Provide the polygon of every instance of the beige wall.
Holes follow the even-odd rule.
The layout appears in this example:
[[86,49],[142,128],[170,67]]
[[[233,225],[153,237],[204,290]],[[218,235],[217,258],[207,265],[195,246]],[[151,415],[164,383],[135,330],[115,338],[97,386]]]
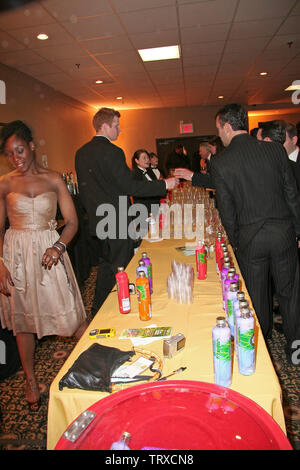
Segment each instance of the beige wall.
[[[69,171],[74,171],[74,153],[84,142],[90,139],[93,134],[93,129],[91,123],[91,117],[93,113],[90,108],[58,92],[25,74],[0,64],[0,79],[5,81],[6,87],[6,104],[0,104],[0,122],[8,122],[19,119],[25,121],[33,131],[37,149],[37,158],[40,163],[43,155],[47,155],[48,167],[60,172]],[[0,175],[12,170],[9,163],[1,154],[0,159]]]
[[157,109],[135,110],[122,110],[120,122],[122,131],[116,143],[125,151],[127,161],[129,165],[133,154],[138,148],[144,148],[151,152],[156,152],[156,139],[161,138],[180,137],[180,120],[187,122],[193,121],[194,127],[194,131],[193,136],[212,134],[216,134],[215,119],[215,115],[219,108],[217,107],[202,107],[196,106],[194,107],[166,108]]

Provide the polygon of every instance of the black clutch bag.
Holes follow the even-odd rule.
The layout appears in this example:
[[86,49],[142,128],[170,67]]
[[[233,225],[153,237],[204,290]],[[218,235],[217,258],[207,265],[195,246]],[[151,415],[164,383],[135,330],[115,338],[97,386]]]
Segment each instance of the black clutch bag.
[[122,351],[116,348],[104,346],[97,343],[95,343],[82,353],[80,355],[68,371],[59,382],[59,390],[61,390],[65,387],[73,389],[76,388],[93,391],[105,391],[111,393],[111,377],[114,371],[125,362],[129,360],[135,353],[134,351]]

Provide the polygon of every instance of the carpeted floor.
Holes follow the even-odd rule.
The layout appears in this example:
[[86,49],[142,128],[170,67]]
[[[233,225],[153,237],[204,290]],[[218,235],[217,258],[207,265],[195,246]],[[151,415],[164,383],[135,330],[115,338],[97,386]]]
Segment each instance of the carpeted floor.
[[[42,405],[38,412],[34,413],[29,412],[25,398],[24,391],[25,380],[22,370],[0,383],[0,405],[2,412],[2,419],[0,423],[0,450],[46,450],[48,393],[51,383],[75,345],[75,340],[55,337],[47,337],[37,342],[36,353],[36,374],[42,394]],[[300,450],[300,368],[287,363],[284,351],[285,340],[283,334],[274,329],[272,339],[268,343],[270,354],[282,388],[283,404],[288,437],[294,449]],[[82,291],[83,299],[89,317],[94,288],[96,272],[94,270],[86,282]]]

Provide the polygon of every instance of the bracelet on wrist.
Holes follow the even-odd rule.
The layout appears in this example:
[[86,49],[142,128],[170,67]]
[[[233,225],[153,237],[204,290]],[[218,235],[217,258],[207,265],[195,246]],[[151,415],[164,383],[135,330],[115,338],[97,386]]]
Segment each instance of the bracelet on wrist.
[[58,246],[54,244],[51,248],[53,248],[57,250],[59,254],[59,256],[61,256],[63,252],[61,248]]
[[66,245],[64,242],[58,240],[54,245],[58,245],[62,247],[64,252],[65,251],[66,251],[67,246]]

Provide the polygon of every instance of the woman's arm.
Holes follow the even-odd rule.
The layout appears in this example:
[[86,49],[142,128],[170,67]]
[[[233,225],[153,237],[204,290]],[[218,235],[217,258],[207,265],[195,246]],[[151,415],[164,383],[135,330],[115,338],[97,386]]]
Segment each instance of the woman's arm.
[[47,248],[42,259],[42,265],[46,268],[51,269],[52,266],[57,264],[62,253],[65,251],[68,244],[74,237],[78,229],[78,220],[74,204],[65,183],[60,175],[54,172],[54,176],[52,176],[55,189],[56,189],[59,207],[64,221],[64,227],[60,237],[56,243],[51,247]]
[[5,232],[6,210],[5,194],[4,187],[3,183],[0,183],[0,292],[7,296],[11,296],[10,287],[14,285],[11,275],[4,263],[3,254],[3,245]]

